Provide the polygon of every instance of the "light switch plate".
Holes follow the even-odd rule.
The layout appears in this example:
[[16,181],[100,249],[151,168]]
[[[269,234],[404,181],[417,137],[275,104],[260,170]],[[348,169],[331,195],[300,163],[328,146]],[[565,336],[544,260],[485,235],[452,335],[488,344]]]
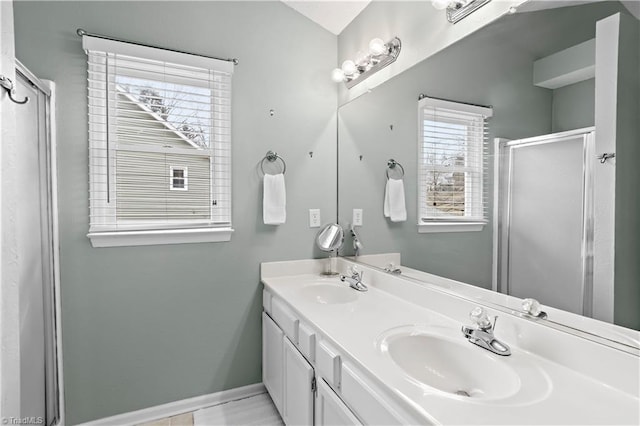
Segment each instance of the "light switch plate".
[[321,222],[320,209],[309,209],[309,227],[312,228],[316,228],[321,226]]
[[352,222],[353,226],[362,226],[363,224],[363,210],[361,209],[353,209],[353,213]]

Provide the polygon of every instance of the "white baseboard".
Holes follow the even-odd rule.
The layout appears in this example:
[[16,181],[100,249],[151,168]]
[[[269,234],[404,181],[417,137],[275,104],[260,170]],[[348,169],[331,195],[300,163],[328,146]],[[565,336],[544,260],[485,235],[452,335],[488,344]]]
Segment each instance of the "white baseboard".
[[172,402],[131,412],[121,414],[91,421],[82,424],[77,426],[117,426],[134,425],[193,411],[212,406],[265,393],[266,389],[262,383],[259,383],[246,386]]

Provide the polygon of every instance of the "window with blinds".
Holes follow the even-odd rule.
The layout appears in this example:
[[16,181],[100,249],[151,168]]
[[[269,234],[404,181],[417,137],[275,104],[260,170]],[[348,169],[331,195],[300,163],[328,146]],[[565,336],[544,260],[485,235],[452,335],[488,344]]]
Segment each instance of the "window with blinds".
[[485,186],[487,169],[487,140],[488,136],[487,119],[492,116],[492,109],[426,97],[419,100],[419,171],[418,176],[420,224],[465,223],[485,224],[487,220],[487,199]]
[[83,36],[83,46],[88,56],[88,85],[90,176],[90,234],[110,232],[204,228],[231,228],[231,79],[234,65],[230,62],[94,37]]

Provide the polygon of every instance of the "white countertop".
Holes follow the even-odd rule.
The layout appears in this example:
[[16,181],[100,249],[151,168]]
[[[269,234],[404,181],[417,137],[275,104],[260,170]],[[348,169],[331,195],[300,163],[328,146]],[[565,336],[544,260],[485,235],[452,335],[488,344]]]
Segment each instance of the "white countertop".
[[[284,301],[354,363],[388,392],[388,396],[416,418],[443,424],[640,424],[640,400],[638,394],[638,357],[567,335],[563,336],[527,321],[501,314],[496,330],[496,336],[511,346],[512,355],[508,357],[495,356],[497,362],[505,363],[521,374],[522,384],[518,393],[502,399],[488,400],[452,395],[413,381],[377,345],[383,334],[396,327],[415,326],[427,330],[435,330],[446,338],[465,340],[460,331],[461,326],[468,323],[467,315],[474,303],[415,285],[404,280],[395,280],[391,275],[368,271],[363,282],[369,286],[369,292],[358,292],[356,301],[342,304],[323,304],[305,295],[301,288],[319,284],[345,285],[337,277],[327,278],[320,276],[318,266],[304,267],[299,263],[293,268],[284,267],[284,262],[279,262],[277,268],[270,268],[268,274],[263,272],[262,281],[270,292]],[[545,348],[538,353],[531,349],[533,340],[545,334],[552,333],[546,341],[557,342],[559,338],[567,341],[568,346],[557,347],[558,360],[545,356],[555,348]],[[604,368],[602,363],[607,363],[605,370],[619,368],[627,370],[610,375],[596,370]],[[382,289],[397,287],[399,297]],[[469,343],[471,349],[488,353],[483,349]],[[576,360],[577,369],[569,367],[572,357]],[[274,272],[294,275],[273,276]],[[446,311],[445,316],[434,309]],[[627,379],[630,374],[636,378]]]
[[[457,281],[425,272],[402,265],[400,253],[385,253],[383,254],[364,255],[357,257],[347,257],[348,260],[382,269],[391,263],[402,270],[402,277],[417,280],[427,284],[433,285],[451,293],[461,295],[482,304],[495,305],[508,308],[515,311],[521,310],[522,299],[495,291]],[[585,316],[576,314],[549,306],[544,306],[544,310],[554,322],[568,326],[576,330],[576,334],[584,332],[587,337],[599,340],[607,339],[630,347],[625,349],[631,353],[640,354],[640,331],[634,330]]]

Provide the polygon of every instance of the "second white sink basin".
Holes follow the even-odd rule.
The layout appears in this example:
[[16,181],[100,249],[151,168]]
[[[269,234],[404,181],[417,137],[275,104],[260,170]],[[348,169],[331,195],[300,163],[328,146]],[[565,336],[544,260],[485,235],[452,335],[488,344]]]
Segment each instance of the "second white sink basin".
[[320,304],[341,304],[353,302],[357,299],[358,295],[356,290],[352,289],[345,285],[344,286],[337,284],[315,284],[304,287],[299,291],[305,296]]
[[503,358],[468,343],[461,334],[459,342],[439,335],[401,332],[384,338],[381,347],[406,374],[411,379],[454,396],[466,397],[478,399],[502,399],[513,395],[520,389],[521,383],[519,376],[510,366],[505,363]]

